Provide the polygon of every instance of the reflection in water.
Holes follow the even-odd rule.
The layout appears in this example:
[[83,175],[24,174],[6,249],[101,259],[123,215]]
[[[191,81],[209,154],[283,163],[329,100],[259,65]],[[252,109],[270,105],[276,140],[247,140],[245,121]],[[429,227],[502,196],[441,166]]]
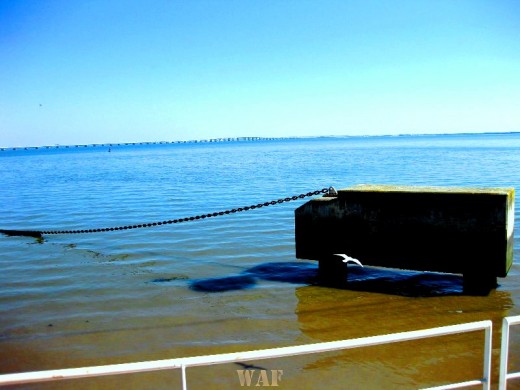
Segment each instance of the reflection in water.
[[[379,269],[371,273],[374,278],[366,280],[369,289],[361,288],[363,281],[355,282],[355,289],[337,289],[312,286],[299,287],[295,290],[298,301],[296,312],[302,333],[319,342],[354,338],[428,328],[489,319],[493,321],[493,346],[496,351],[500,344],[500,327],[502,319],[513,305],[510,293],[496,290],[485,297],[454,294],[461,286],[461,281],[448,275],[443,280],[442,275],[412,275],[395,271],[396,287],[390,287],[390,274],[379,280]],[[303,371],[311,372],[333,370],[342,372],[356,384],[364,383],[364,388],[388,388],[388,383],[399,384],[401,388],[413,388],[451,383],[482,377],[483,331],[464,334],[432,338],[358,349],[325,355],[316,355],[316,360],[306,365]],[[498,356],[495,352],[493,364],[493,379],[495,384],[498,376]],[[411,294],[417,284],[416,295]],[[375,286],[381,286],[380,294]]]

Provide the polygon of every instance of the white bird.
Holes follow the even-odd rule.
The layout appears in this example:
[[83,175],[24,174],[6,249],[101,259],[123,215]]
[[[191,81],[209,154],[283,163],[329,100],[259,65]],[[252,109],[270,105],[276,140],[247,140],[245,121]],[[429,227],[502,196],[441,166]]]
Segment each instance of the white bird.
[[343,257],[343,260],[341,260],[345,263],[352,262],[362,267],[363,267],[362,263],[357,259],[356,259],[344,254],[333,254],[337,256]]

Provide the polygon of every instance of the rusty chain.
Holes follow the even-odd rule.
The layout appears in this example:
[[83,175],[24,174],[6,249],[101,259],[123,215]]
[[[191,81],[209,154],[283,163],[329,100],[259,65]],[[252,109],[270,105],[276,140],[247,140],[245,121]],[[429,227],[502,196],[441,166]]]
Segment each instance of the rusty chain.
[[159,226],[205,219],[247,211],[306,198],[306,197],[315,196],[322,194],[333,195],[337,192],[333,187],[318,190],[280,199],[248,206],[229,209],[222,211],[170,220],[122,226],[90,229],[66,230],[44,230],[40,231],[18,230],[4,230],[0,229],[0,233],[12,236],[23,236],[40,237],[44,235],[73,234],[95,233],[104,232],[126,230]]

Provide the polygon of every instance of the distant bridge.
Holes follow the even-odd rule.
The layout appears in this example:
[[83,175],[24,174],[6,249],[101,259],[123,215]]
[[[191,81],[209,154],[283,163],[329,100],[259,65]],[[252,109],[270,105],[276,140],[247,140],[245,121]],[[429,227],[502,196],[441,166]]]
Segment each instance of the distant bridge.
[[86,148],[94,148],[124,146],[151,145],[183,144],[196,143],[209,143],[232,142],[270,141],[273,140],[287,139],[288,138],[276,137],[226,137],[222,138],[216,138],[197,140],[160,141],[150,142],[119,143],[86,144],[76,145],[63,145],[22,147],[4,147],[0,148],[0,152],[12,150],[12,151],[29,150],[63,149]]

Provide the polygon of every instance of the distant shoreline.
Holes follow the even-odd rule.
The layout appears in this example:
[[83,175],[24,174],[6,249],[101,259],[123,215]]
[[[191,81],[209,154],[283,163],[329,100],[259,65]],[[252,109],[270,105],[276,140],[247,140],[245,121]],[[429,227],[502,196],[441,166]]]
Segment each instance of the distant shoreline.
[[396,134],[364,135],[341,135],[309,136],[279,137],[227,137],[206,139],[194,140],[160,141],[130,142],[81,144],[64,145],[58,144],[53,145],[33,146],[0,147],[0,152],[7,151],[30,150],[65,149],[86,148],[108,148],[120,146],[160,145],[179,144],[217,143],[232,142],[244,142],[267,141],[309,139],[330,139],[353,138],[378,138],[436,136],[450,136],[473,135],[491,135],[514,134],[520,134],[520,131],[512,131],[508,132],[484,132],[452,133],[428,133],[414,134],[410,133]]

